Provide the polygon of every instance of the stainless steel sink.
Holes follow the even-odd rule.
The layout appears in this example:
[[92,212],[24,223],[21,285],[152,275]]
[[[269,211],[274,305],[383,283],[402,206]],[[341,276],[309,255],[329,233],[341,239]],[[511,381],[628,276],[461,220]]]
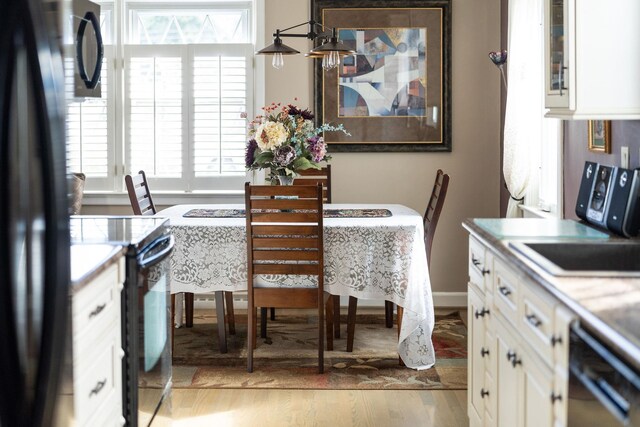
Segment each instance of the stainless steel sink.
[[559,242],[529,243],[513,242],[509,244],[515,251],[553,275],[557,276],[640,277],[640,243],[628,241],[605,242],[599,241],[577,241],[575,242]]

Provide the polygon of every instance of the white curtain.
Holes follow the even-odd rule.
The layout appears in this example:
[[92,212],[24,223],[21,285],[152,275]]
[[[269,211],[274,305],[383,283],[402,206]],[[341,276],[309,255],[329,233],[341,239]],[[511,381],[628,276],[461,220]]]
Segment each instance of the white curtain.
[[508,46],[508,87],[505,118],[503,171],[506,184],[510,194],[506,217],[520,217],[521,213],[518,207],[526,193],[532,171],[531,157],[538,148],[541,139],[540,118],[543,94],[543,65],[541,20],[542,0],[509,0]]

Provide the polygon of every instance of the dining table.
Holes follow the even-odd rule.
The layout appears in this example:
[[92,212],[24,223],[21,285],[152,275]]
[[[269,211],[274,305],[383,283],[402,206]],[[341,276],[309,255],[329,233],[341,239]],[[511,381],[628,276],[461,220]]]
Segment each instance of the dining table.
[[[423,217],[411,208],[397,204],[324,204],[324,290],[332,295],[391,301],[404,309],[397,345],[398,354],[407,367],[420,370],[432,367],[435,362],[435,352],[431,337],[434,325],[434,309],[424,239]],[[170,257],[171,273],[170,285],[172,293],[191,292],[199,295],[221,291],[247,291],[247,265],[246,220],[244,216],[244,204],[179,204],[160,211],[155,215],[169,218],[169,228],[175,239],[175,247]],[[295,286],[282,282],[276,275],[259,277],[265,286]],[[296,286],[314,286],[313,280],[302,280]]]

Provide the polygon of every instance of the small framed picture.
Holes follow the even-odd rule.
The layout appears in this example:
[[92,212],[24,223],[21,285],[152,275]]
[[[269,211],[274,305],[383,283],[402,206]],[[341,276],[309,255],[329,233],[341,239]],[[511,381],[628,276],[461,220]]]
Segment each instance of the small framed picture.
[[588,120],[588,150],[595,152],[599,152],[607,154],[611,153],[611,120]]

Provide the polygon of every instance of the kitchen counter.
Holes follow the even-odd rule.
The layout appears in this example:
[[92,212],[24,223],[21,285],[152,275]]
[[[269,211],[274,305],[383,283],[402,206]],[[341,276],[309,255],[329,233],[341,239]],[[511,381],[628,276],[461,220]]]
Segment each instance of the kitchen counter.
[[[476,237],[495,250],[498,256],[536,282],[553,295],[577,315],[582,323],[588,327],[638,370],[640,370],[640,278],[608,277],[556,277],[550,274],[523,256],[513,251],[507,244],[511,241],[539,241],[541,237],[547,242],[557,239],[559,241],[573,240],[585,237],[584,230],[579,230],[579,236],[573,233],[563,234],[559,232],[554,237],[551,232],[539,237],[528,231],[527,220],[515,220],[522,221],[521,234],[514,230],[508,234],[494,233],[491,227],[486,227],[482,220],[467,219],[463,223],[463,227]],[[597,234],[590,238],[604,238]]]
[[75,244],[71,246],[71,274],[72,292],[77,292],[89,283],[94,278],[110,266],[118,261],[124,254],[125,248],[120,245],[98,244]]

